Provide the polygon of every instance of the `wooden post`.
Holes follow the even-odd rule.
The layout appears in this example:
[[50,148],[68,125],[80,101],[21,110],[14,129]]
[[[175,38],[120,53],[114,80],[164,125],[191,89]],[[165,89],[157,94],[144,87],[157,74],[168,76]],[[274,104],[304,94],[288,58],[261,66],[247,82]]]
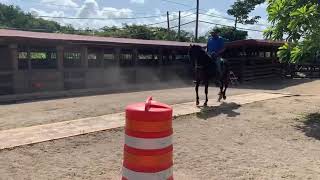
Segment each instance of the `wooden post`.
[[18,71],[18,48],[17,44],[10,44],[9,46],[10,54],[12,69],[14,72]]
[[241,77],[239,77],[241,84],[244,80],[244,76],[245,70],[246,60],[248,56],[248,53],[245,47],[242,47],[242,52],[246,54],[242,59],[241,57],[240,63],[241,61],[240,68],[240,74],[239,76]]
[[81,49],[81,63],[83,68],[88,69],[88,48],[86,46],[82,46]]
[[117,65],[120,65],[120,58],[121,48],[115,48],[114,51],[114,57],[115,61],[119,64]]
[[103,68],[104,66],[104,50],[103,49],[99,49],[98,53],[97,54],[97,60],[99,63],[99,67],[97,68]]
[[28,45],[27,50],[28,64],[28,70],[31,71],[32,70],[32,66],[31,61],[32,60],[31,57],[31,51],[29,46]]
[[58,46],[56,47],[57,55],[57,62],[58,66],[56,67],[58,67],[58,71],[63,71],[64,67],[64,47],[62,46]]
[[134,64],[136,64],[138,60],[139,56],[138,58],[139,53],[137,48],[133,48],[133,52],[132,56]]
[[158,51],[158,58],[159,64],[163,65],[164,64],[163,61],[163,50],[160,48]]

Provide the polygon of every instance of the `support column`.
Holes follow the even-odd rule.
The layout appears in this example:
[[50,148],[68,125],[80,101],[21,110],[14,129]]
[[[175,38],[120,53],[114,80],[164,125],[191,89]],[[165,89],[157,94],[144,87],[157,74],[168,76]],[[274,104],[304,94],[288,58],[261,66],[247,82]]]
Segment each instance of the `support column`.
[[138,54],[138,49],[136,48],[134,48],[132,54],[133,52],[132,57],[135,65],[137,62],[139,57],[138,56],[139,52]]
[[11,44],[9,45],[10,57],[11,61],[12,69],[14,72],[18,71],[18,48],[17,44]]
[[97,59],[99,63],[99,68],[104,68],[104,50],[102,49],[100,49],[97,54]]
[[31,57],[31,51],[29,46],[28,45],[27,50],[28,64],[28,70],[31,71],[32,70]]
[[159,64],[163,65],[164,64],[163,61],[163,51],[164,50],[160,49],[158,51],[158,58]]
[[115,48],[114,51],[114,58],[117,63],[120,64],[120,58],[121,48]]
[[56,47],[57,53],[57,63],[58,71],[63,71],[64,67],[64,47],[62,46],[58,46]]
[[9,47],[9,60],[11,63],[11,71],[13,71],[13,73],[12,77],[13,77],[12,85],[11,89],[12,88],[13,93],[17,93],[18,91],[19,84],[17,79],[18,75],[18,69],[19,71],[18,62],[18,48],[17,44],[10,44]]
[[86,46],[82,46],[81,49],[81,63],[83,68],[87,70],[88,68],[88,48]]

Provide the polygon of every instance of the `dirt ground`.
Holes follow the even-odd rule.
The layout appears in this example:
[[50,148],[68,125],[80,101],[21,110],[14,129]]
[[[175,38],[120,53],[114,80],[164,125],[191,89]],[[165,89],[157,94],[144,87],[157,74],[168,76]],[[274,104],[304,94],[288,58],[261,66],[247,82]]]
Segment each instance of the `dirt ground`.
[[[320,96],[298,96],[287,98],[282,98],[245,105],[241,107],[232,105],[223,108],[219,108],[209,113],[201,113],[191,116],[180,117],[174,121],[174,169],[175,179],[181,180],[214,179],[313,179],[320,179],[320,158],[319,154],[320,144]],[[0,150],[0,179],[28,180],[65,179],[91,179],[95,180],[104,179],[121,179],[121,165],[123,149],[123,128],[74,137],[21,147],[9,150]]]
[[[0,130],[31,126],[51,123],[72,120],[82,118],[98,116],[118,112],[123,112],[125,106],[132,103],[144,101],[146,97],[152,95],[155,99],[168,104],[174,104],[195,101],[195,94],[193,86],[188,88],[167,89],[161,90],[126,93],[91,96],[70,98],[20,103],[16,104],[0,105]],[[247,83],[243,85],[231,87],[226,94],[231,95],[270,90],[275,91],[309,94],[317,94],[320,88],[320,80],[308,80],[303,80],[262,81],[260,82]],[[218,89],[213,87],[209,88],[209,97],[215,99],[217,98]],[[204,98],[203,89],[202,87],[200,90],[200,95],[202,99]]]

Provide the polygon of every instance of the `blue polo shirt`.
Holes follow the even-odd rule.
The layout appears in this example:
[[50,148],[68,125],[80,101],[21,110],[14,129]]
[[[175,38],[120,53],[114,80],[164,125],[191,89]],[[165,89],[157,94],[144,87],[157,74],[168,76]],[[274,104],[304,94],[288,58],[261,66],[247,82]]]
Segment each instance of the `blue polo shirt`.
[[209,54],[212,54],[213,52],[217,53],[218,52],[224,48],[224,42],[223,38],[219,37],[210,37],[208,40],[207,46],[207,50]]

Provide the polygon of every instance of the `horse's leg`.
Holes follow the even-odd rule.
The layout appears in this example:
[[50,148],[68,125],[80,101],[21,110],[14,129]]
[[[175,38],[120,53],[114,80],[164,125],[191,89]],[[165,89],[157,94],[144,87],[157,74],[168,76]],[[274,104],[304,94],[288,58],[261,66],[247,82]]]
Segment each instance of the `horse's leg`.
[[220,81],[220,91],[218,95],[219,97],[218,98],[218,102],[220,102],[223,97],[223,89],[224,85],[223,81]]
[[224,83],[225,88],[224,86],[223,97],[223,98],[225,101],[227,97],[226,96],[226,92],[228,87],[228,83]]
[[198,80],[196,80],[196,84],[195,88],[196,94],[196,105],[199,105],[199,97],[198,93],[200,81]]
[[207,79],[205,82],[205,91],[206,99],[204,105],[205,106],[207,106],[208,102],[208,92],[209,82]]

